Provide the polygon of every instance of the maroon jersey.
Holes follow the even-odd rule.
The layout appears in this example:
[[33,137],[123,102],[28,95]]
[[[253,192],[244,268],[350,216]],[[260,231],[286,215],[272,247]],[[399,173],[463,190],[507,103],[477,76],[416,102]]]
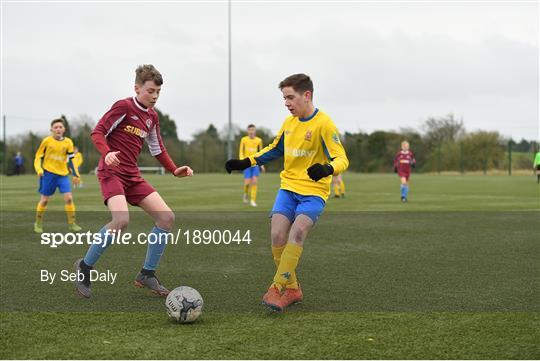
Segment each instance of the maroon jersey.
[[[151,155],[155,156],[171,173],[177,168],[168,155],[161,139],[158,116],[154,109],[144,107],[133,97],[117,101],[107,113],[100,119],[91,135],[93,141],[102,155],[98,167],[99,171],[110,171],[114,173],[126,175],[140,175],[137,163],[138,157],[142,150],[144,141],[147,142]],[[120,151],[117,156],[120,161],[119,165],[115,167],[105,165],[104,157],[111,151]]]
[[398,174],[410,174],[411,168],[411,166],[415,164],[415,160],[414,155],[411,150],[407,151],[400,150],[396,155],[394,161],[394,168],[397,168]]

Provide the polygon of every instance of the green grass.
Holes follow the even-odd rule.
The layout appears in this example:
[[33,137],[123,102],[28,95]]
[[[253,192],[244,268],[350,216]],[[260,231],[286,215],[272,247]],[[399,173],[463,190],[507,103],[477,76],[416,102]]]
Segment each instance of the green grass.
[[[540,193],[534,176],[465,176],[413,175],[411,181],[411,200],[405,208],[399,202],[399,181],[395,175],[356,174],[346,173],[344,177],[348,201],[330,199],[325,212],[340,211],[451,211],[540,210]],[[188,179],[174,179],[170,176],[144,175],[175,211],[236,211],[249,212],[254,210],[237,201],[240,197],[242,180],[240,175],[232,176],[220,174],[204,174]],[[33,210],[38,199],[37,188],[37,180],[35,176],[0,177],[2,192],[1,206],[3,210],[16,211],[24,211]],[[84,175],[85,188],[76,190],[75,199],[78,211],[106,211],[101,199],[99,187],[94,175]],[[263,174],[258,194],[259,211],[270,209],[279,186],[279,174]],[[63,210],[62,199],[57,196],[51,202],[49,209]]]
[[[35,177],[2,177],[2,229],[0,273],[0,358],[179,359],[282,359],[363,359],[454,358],[465,359],[538,359],[540,355],[540,285],[539,188],[533,177],[412,175],[410,203],[399,203],[399,183],[395,176],[346,174],[347,198],[329,200],[323,216],[308,238],[299,270],[306,301],[282,314],[267,313],[259,302],[274,273],[270,252],[268,212],[280,183],[276,174],[266,174],[261,177],[257,210],[241,204],[241,177],[215,174],[180,180],[167,176],[147,176],[177,215],[176,226],[185,229],[250,229],[253,242],[236,245],[169,245],[158,271],[163,284],[173,287],[186,284],[199,289],[205,300],[204,316],[194,325],[176,325],[166,318],[163,300],[133,287],[131,283],[144,258],[145,246],[112,246],[98,263],[98,269],[119,272],[116,284],[94,283],[95,298],[86,301],[75,296],[71,282],[56,282],[51,286],[39,281],[40,269],[55,271],[70,269],[74,260],[84,254],[86,245],[64,246],[54,249],[39,244],[39,237],[30,231],[37,198]],[[80,221],[85,230],[98,230],[109,216],[101,200],[95,177],[86,175],[85,188],[74,191]],[[54,197],[46,214],[45,231],[65,231],[62,199]],[[147,232],[152,222],[141,212],[133,212],[129,232]]]
[[2,357],[41,359],[45,358],[92,359],[122,358],[127,359],[235,359],[308,359],[312,358],[329,359],[411,359],[436,357],[443,359],[493,359],[538,358],[538,331],[534,327],[539,321],[537,314],[517,313],[297,313],[279,315],[259,313],[247,314],[226,314],[209,311],[199,323],[191,325],[178,325],[168,322],[161,313],[132,312],[128,313],[99,313],[11,314],[3,323],[3,344]]

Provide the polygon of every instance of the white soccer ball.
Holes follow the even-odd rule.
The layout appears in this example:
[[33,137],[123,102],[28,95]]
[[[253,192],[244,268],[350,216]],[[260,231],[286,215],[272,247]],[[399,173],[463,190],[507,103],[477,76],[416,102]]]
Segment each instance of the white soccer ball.
[[180,286],[171,291],[166,298],[165,305],[169,316],[176,321],[180,323],[189,323],[193,322],[201,315],[203,306],[203,301],[202,297],[198,291],[188,286]]

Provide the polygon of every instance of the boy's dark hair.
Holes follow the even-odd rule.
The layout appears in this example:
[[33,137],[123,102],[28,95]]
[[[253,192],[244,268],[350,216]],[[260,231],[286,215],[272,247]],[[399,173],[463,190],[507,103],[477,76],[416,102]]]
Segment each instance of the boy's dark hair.
[[250,128],[255,128],[255,125],[253,124],[249,124],[247,128],[249,129]]
[[279,89],[281,90],[285,87],[291,87],[298,93],[302,93],[306,91],[310,91],[313,95],[313,83],[309,76],[305,74],[294,74],[289,76],[283,80],[279,83]]
[[65,128],[65,123],[63,119],[62,118],[59,118],[52,120],[51,124],[51,128],[54,124],[58,123],[62,123],[64,126]]
[[163,79],[161,74],[153,65],[149,64],[145,64],[137,67],[135,72],[136,74],[135,83],[143,86],[146,81],[152,81],[159,86],[163,84]]

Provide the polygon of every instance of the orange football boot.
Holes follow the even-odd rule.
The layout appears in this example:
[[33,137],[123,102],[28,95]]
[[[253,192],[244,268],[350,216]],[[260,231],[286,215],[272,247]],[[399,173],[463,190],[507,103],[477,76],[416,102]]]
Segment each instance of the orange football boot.
[[299,283],[297,289],[291,288],[286,288],[282,296],[281,297],[281,303],[284,308],[289,306],[293,304],[301,303],[303,300],[303,293]]
[[278,312],[282,312],[284,307],[282,304],[281,296],[281,292],[279,290],[276,286],[272,285],[268,290],[263,297],[262,302],[265,305],[274,311]]

